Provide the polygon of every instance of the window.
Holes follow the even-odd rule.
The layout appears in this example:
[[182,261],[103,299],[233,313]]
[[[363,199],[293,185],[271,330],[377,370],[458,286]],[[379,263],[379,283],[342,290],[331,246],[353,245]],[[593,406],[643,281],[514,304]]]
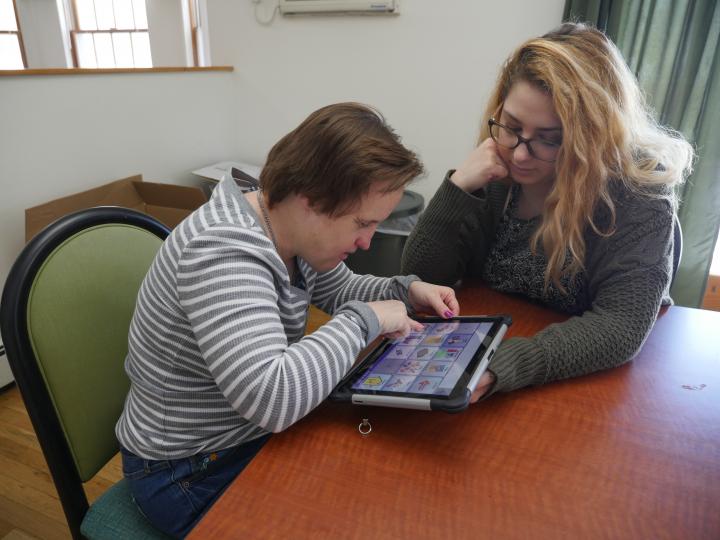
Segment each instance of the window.
[[72,0],[71,4],[74,28],[71,32],[74,62],[77,68],[135,68],[152,67],[152,62],[145,0]]
[[205,21],[207,17],[205,0],[187,0],[188,10],[184,22],[186,29],[189,28],[189,34],[186,32],[186,39],[187,43],[186,48],[188,65],[197,66],[206,66],[210,65],[209,54],[209,44]]
[[192,66],[199,66],[198,50],[199,26],[198,22],[199,20],[199,7],[196,0],[189,0],[189,11],[190,33],[191,34],[190,39],[192,47]]
[[26,61],[22,39],[19,28],[15,3],[15,0],[0,0],[0,69],[24,69],[26,66]]

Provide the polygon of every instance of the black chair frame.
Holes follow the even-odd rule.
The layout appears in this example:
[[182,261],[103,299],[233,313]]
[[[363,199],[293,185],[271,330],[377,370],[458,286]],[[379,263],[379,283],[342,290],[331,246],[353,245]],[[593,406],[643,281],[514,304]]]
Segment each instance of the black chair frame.
[[80,231],[103,224],[128,224],[147,230],[162,239],[166,238],[170,232],[168,228],[153,218],[134,210],[118,207],[96,207],[71,214],[59,219],[44,229],[27,244],[12,267],[4,287],[0,308],[0,327],[8,359],[58,492],[73,538],[81,539],[80,526],[89,507],[83,486],[56,412],[37,363],[23,360],[36,358],[28,336],[26,312],[28,296],[38,271],[45,260],[60,244]]

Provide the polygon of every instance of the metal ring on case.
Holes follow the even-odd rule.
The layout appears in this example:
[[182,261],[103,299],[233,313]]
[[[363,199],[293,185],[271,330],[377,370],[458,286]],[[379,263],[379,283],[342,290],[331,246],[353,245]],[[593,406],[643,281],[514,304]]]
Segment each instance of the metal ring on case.
[[361,435],[365,436],[371,433],[372,429],[372,427],[368,419],[364,418],[360,424],[358,426],[358,431],[359,431]]

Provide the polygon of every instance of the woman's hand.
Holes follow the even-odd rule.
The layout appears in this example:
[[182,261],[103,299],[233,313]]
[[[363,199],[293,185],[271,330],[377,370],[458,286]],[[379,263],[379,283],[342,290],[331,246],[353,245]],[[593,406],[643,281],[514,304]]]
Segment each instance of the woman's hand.
[[492,388],[496,380],[496,376],[490,371],[485,371],[482,375],[475,389],[472,394],[470,401],[471,405],[475,403]]
[[459,314],[460,308],[453,289],[449,287],[435,285],[420,281],[416,281],[410,284],[408,292],[409,303],[416,312],[434,313],[443,318],[450,318]]
[[412,331],[420,332],[425,328],[422,324],[408,317],[406,307],[403,303],[397,300],[380,301],[370,302],[367,305],[373,310],[379,320],[380,328],[380,334],[392,339],[402,338],[406,336]]
[[486,186],[491,181],[508,177],[509,171],[506,165],[500,156],[495,141],[491,138],[487,138],[472,152],[458,169],[453,174],[450,179],[455,184],[466,192],[471,193]]

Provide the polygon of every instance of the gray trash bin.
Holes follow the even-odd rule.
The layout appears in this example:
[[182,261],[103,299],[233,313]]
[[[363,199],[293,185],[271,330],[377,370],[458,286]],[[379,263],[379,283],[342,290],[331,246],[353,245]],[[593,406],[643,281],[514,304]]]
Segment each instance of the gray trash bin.
[[424,199],[420,194],[406,190],[400,202],[386,220],[380,223],[375,234],[372,239],[369,251],[358,250],[345,261],[348,267],[355,273],[389,277],[399,275],[401,255],[407,238],[415,225],[424,207]]

